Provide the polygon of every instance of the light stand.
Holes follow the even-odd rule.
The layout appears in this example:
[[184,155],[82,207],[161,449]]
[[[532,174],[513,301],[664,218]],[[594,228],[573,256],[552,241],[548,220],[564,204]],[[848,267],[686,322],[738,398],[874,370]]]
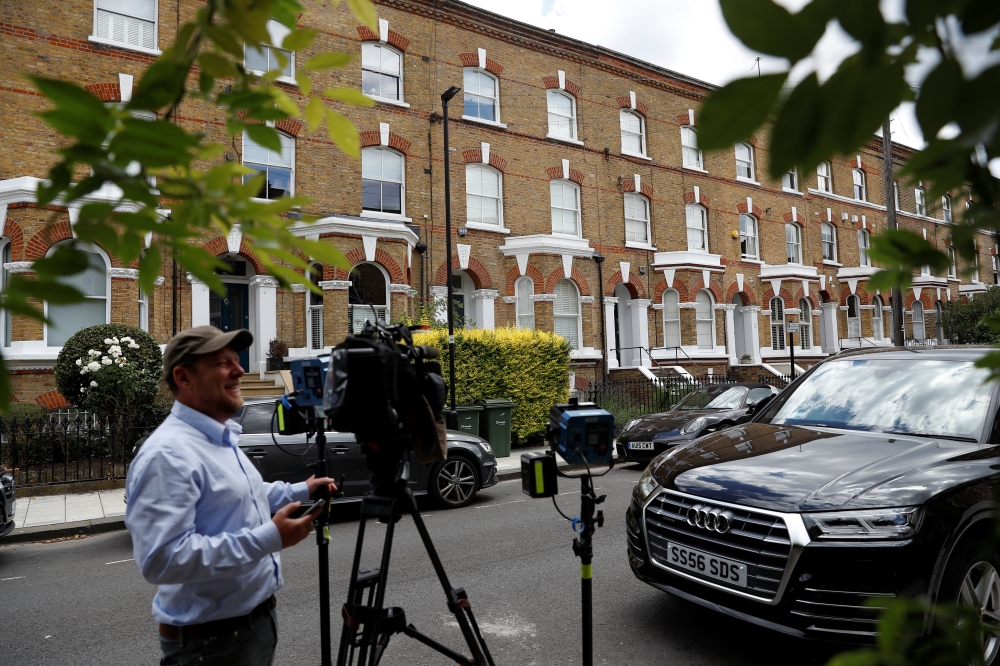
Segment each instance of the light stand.
[[794,332],[789,328],[788,337],[788,344],[790,355],[790,377],[793,381],[796,377],[795,365],[794,350]]
[[450,153],[449,136],[449,117],[448,106],[449,102],[461,89],[453,85],[441,95],[443,107],[444,182],[445,190],[445,221],[447,276],[447,311],[449,350],[449,374],[450,408],[447,419],[447,429],[458,430],[458,418],[455,399],[455,349],[454,330],[453,277],[451,231]]
[[[313,522],[318,552],[320,594],[319,604],[320,608],[321,666],[332,666],[331,645],[329,572],[329,546],[330,538],[328,528],[330,512],[330,495],[328,487],[324,485],[316,490],[317,499],[327,499],[327,504]],[[323,478],[327,476],[326,454],[325,419],[314,415],[310,420],[312,426],[316,428],[317,461],[308,465],[314,472],[317,478]]]
[[597,265],[598,277],[599,310],[598,311],[601,322],[602,362],[602,375],[604,380],[608,379],[609,373],[607,355],[606,332],[606,315],[603,291],[603,272],[602,268],[605,257],[599,254],[595,254],[592,258]]

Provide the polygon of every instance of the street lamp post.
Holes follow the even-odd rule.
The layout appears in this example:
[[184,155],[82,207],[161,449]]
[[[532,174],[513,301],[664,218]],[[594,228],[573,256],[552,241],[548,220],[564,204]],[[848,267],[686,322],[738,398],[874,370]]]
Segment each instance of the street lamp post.
[[599,254],[595,254],[592,258],[597,265],[599,287],[598,292],[599,303],[598,306],[598,312],[601,322],[602,365],[602,378],[607,381],[609,373],[607,365],[606,325],[605,306],[603,300],[603,276],[602,265],[606,258]]
[[458,417],[455,399],[455,351],[453,297],[453,279],[451,229],[450,155],[449,136],[449,113],[448,109],[449,101],[462,89],[452,86],[441,95],[443,107],[444,183],[445,191],[445,223],[447,278],[447,310],[449,353],[449,377],[450,407],[446,424],[448,429],[457,430],[458,424]]

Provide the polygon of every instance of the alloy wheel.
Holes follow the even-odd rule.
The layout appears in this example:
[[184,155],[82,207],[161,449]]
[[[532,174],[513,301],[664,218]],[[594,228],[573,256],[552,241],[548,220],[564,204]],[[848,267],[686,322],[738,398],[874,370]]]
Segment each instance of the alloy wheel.
[[1000,577],[992,564],[980,560],[969,568],[963,579],[959,594],[959,602],[973,609],[978,613],[983,625],[983,645],[984,663],[991,664],[1000,651]]
[[467,461],[460,459],[452,459],[445,462],[437,476],[436,482],[439,497],[449,504],[456,505],[461,504],[468,500],[475,491],[476,487],[476,479],[475,472]]

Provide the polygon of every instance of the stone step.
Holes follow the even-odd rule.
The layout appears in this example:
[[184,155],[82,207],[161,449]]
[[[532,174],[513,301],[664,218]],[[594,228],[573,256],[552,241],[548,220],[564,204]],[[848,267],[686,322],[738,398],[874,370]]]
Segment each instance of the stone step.
[[277,385],[273,379],[267,379],[263,380],[255,378],[253,379],[249,379],[244,376],[241,380],[241,386],[263,386],[272,387]]
[[256,397],[279,397],[285,394],[284,387],[272,386],[257,386],[253,387],[241,386],[241,393],[245,398]]

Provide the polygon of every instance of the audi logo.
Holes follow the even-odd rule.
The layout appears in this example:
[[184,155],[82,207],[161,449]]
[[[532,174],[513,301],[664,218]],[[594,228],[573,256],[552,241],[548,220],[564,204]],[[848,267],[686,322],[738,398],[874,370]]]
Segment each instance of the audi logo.
[[687,521],[691,526],[716,532],[722,534],[728,532],[731,526],[732,514],[728,511],[711,507],[697,505],[688,509],[686,516]]

